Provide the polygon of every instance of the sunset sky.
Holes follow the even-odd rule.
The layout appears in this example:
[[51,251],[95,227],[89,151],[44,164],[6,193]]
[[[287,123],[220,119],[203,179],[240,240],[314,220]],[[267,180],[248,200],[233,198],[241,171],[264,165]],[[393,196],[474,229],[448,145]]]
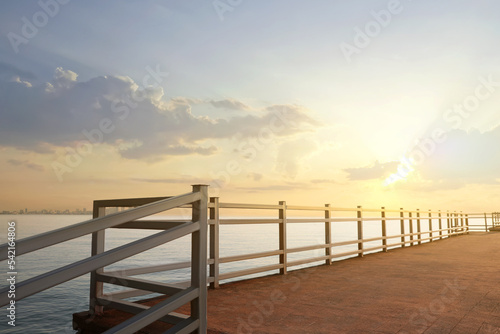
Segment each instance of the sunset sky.
[[211,184],[211,194],[226,202],[276,203],[282,199],[292,204],[350,206],[477,211],[498,211],[500,171],[500,1],[429,0],[277,1],[222,0],[170,1],[114,1],[24,0],[0,2],[0,210],[90,208],[94,199],[174,195],[189,192],[193,183]]

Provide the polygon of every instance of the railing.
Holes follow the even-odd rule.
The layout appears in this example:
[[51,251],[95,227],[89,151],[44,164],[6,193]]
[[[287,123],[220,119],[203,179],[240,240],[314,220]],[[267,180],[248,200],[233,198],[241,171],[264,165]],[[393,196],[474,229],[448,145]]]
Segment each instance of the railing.
[[[206,283],[216,289],[223,281],[274,271],[284,275],[291,270],[305,265],[330,264],[336,259],[356,256],[361,257],[368,253],[380,251],[386,252],[392,248],[412,246],[465,234],[477,230],[488,231],[489,227],[500,224],[500,213],[485,214],[435,211],[374,209],[331,207],[328,203],[324,206],[308,206],[288,205],[283,200],[274,205],[260,204],[220,203],[217,197],[213,197],[208,201],[207,186],[193,186],[193,192],[175,197],[106,200],[94,201],[94,219],[22,240],[16,244],[17,256],[92,233],[91,257],[35,277],[17,285],[16,301],[90,272],[90,314],[97,314],[107,307],[122,310],[136,315],[105,333],[132,333],[159,319],[174,326],[167,333],[205,333],[207,328],[206,309]],[[266,224],[276,225],[278,249],[220,257],[220,228],[225,225],[244,226],[251,224]],[[104,270],[107,266],[188,234],[192,235],[191,261],[147,266],[117,270]],[[147,229],[161,232],[113,249],[105,251],[105,230],[109,228]],[[299,247],[289,247],[290,236],[287,230],[291,224],[319,224],[323,224],[321,242]],[[189,282],[161,283],[132,277],[138,275],[168,271],[191,267],[191,278]],[[176,208],[191,209],[191,219],[161,220],[137,220]],[[153,291],[170,297],[150,308],[139,303],[129,302],[128,298],[151,294]],[[274,258],[275,262],[221,272],[221,265],[255,259]],[[334,227],[342,223],[352,224],[356,233],[351,239],[335,241]],[[128,289],[108,293],[103,292],[104,283],[124,286]],[[191,303],[191,316],[172,312],[187,303]],[[128,210],[106,215],[106,207],[132,207]],[[294,260],[290,254],[303,254],[316,250],[316,255]],[[8,304],[6,287],[0,291],[0,306]],[[6,260],[7,244],[0,245],[0,260]],[[377,236],[367,236],[367,229],[374,226],[378,228]],[[238,212],[238,218],[230,217],[230,212]],[[207,279],[207,265],[210,273]],[[247,214],[242,217],[242,210]]]
[[491,213],[470,213],[469,216],[472,220],[478,221],[478,223],[469,225],[471,232],[481,232],[483,231],[488,232],[490,229],[500,225],[500,213],[496,212]]
[[496,212],[492,213],[493,228],[494,227],[500,226],[500,212]]
[[[123,334],[136,332],[155,321],[160,320],[174,325],[166,333],[206,333],[207,327],[206,311],[207,285],[207,207],[208,200],[207,185],[195,185],[191,193],[169,198],[137,199],[110,201],[96,201],[94,207],[94,219],[21,240],[16,243],[16,255],[18,256],[86,235],[92,234],[92,253],[90,257],[16,284],[16,301],[91,272],[91,286],[90,313],[101,312],[103,306],[116,308],[136,315],[105,332],[106,334],[117,333]],[[103,272],[104,267],[189,234],[192,236],[191,260],[188,265],[191,269],[191,279],[187,289],[174,285],[134,278],[130,276],[141,273],[137,271]],[[163,231],[113,249],[104,251],[105,230],[109,228],[157,229]],[[186,221],[147,221],[138,219],[173,209],[188,206],[192,207],[192,218]],[[148,307],[122,300],[136,294],[138,290],[141,294],[154,292],[167,295],[167,299],[152,307]],[[117,284],[135,289],[121,294],[103,294],[102,287],[103,283]],[[105,216],[105,207],[117,205],[137,207]],[[187,316],[171,312],[188,303],[191,307],[191,315]],[[7,287],[0,291],[0,306],[7,305],[10,301]],[[8,244],[0,245],[0,261],[7,258]],[[157,266],[154,271],[161,271],[172,267],[164,266]]]
[[[207,262],[209,266],[209,276],[207,280],[212,288],[216,288],[224,281],[237,279],[245,276],[275,271],[284,274],[301,266],[317,263],[331,264],[335,259],[357,256],[361,257],[368,253],[379,251],[386,251],[391,248],[412,246],[469,233],[472,226],[480,226],[484,232],[494,223],[491,215],[454,212],[410,210],[369,209],[360,206],[356,208],[342,208],[332,207],[328,204],[322,207],[288,205],[283,200],[276,205],[260,204],[220,203],[218,197],[211,197],[208,205],[209,215],[209,258]],[[220,257],[220,226],[232,225],[237,226],[254,225],[252,224],[271,224],[277,225],[278,249]],[[288,247],[287,227],[291,224],[313,224],[315,223],[324,224],[323,243],[297,247]],[[167,265],[133,268],[120,272],[130,275],[134,275],[186,268],[189,268],[190,262],[180,262]],[[354,223],[357,238],[333,242],[332,227],[339,223]],[[248,266],[244,269],[221,272],[221,265],[256,259],[272,258],[276,258],[277,262],[270,264]],[[366,237],[366,224],[379,224],[380,232],[379,237]],[[298,254],[315,250],[322,253],[311,257],[293,260],[288,259],[290,254]],[[148,294],[137,290],[129,290],[115,293],[123,298]],[[227,218],[223,211],[238,212],[239,218]],[[269,214],[259,217],[251,212],[274,212],[275,218]],[[473,225],[474,221],[482,221],[486,216],[486,225]],[[345,246],[353,246],[355,250],[343,251]],[[398,233],[388,234],[396,226]],[[115,203],[116,207],[127,203]],[[316,217],[304,217],[304,215],[315,215]],[[241,218],[243,210],[246,214]],[[107,272],[111,275],[117,272]]]
[[[222,280],[232,279],[248,275],[279,270],[279,274],[286,274],[290,268],[321,261],[326,264],[331,264],[334,259],[355,256],[361,257],[370,252],[381,251],[386,252],[389,248],[411,246],[463,234],[469,234],[469,215],[464,213],[433,211],[388,210],[383,207],[379,209],[366,209],[359,206],[355,208],[335,208],[327,204],[323,207],[303,206],[288,205],[283,201],[276,205],[262,205],[227,203],[219,203],[219,198],[211,198],[209,206],[210,214],[210,277],[211,287],[217,288]],[[278,224],[278,230],[279,248],[274,250],[226,257],[219,257],[219,230],[221,225],[245,225],[247,224]],[[291,224],[310,224],[313,223],[324,223],[324,243],[292,248],[287,247],[287,226]],[[279,257],[275,264],[261,266],[235,271],[220,273],[220,264],[268,257]],[[277,218],[254,218],[222,219],[219,211],[227,209],[248,210],[260,210],[277,211]],[[332,223],[350,222],[356,224],[357,238],[338,242],[332,242]],[[365,224],[380,224],[380,236],[366,238],[364,231]],[[290,261],[288,254],[306,252],[318,249],[322,254],[311,257]],[[400,233],[388,235],[388,224],[397,224]],[[292,214],[297,212],[313,214],[318,217],[296,217],[292,218]],[[342,251],[335,251],[349,245],[354,245],[356,250]],[[428,228],[423,232],[423,224],[427,224]],[[372,244],[379,241],[378,245]]]

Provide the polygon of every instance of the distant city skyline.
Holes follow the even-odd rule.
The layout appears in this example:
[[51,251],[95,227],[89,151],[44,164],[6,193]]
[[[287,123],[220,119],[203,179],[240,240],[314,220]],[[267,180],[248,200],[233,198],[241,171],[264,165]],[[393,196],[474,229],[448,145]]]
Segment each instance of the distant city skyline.
[[81,209],[76,209],[72,210],[68,209],[60,210],[52,209],[30,210],[29,211],[26,207],[25,209],[13,210],[1,210],[0,214],[13,214],[17,215],[28,214],[82,214],[86,215],[91,214],[93,212],[85,208]]
[[[15,210],[4,210],[0,211],[0,214],[13,214],[17,215],[30,214],[69,214],[76,215],[81,214],[86,215],[90,215],[94,212],[86,208],[66,209],[53,209],[47,208],[35,210],[30,210],[27,208],[23,209]],[[129,208],[115,207],[110,207],[105,209],[107,214],[125,210]]]

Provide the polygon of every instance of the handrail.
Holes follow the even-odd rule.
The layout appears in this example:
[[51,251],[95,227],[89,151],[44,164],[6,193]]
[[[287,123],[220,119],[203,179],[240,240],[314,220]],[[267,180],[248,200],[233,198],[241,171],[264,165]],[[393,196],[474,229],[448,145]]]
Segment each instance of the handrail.
[[[32,278],[17,284],[16,301],[90,272],[91,278],[90,312],[98,312],[103,305],[130,310],[137,315],[105,333],[130,333],[156,320],[161,319],[174,325],[168,332],[187,333],[197,329],[203,334],[206,330],[206,285],[209,281],[212,287],[219,287],[220,281],[274,270],[286,275],[290,267],[319,262],[331,264],[333,259],[351,256],[361,256],[374,251],[386,251],[390,248],[412,246],[470,233],[473,219],[485,219],[484,229],[500,223],[500,213],[474,214],[454,211],[414,210],[369,209],[361,207],[349,208],[292,205],[280,200],[279,205],[265,204],[222,203],[215,197],[208,200],[206,186],[194,186],[193,192],[173,197],[162,197],[106,200],[94,201],[94,219],[21,240],[15,244],[17,255],[24,254],[85,235],[92,234],[92,256]],[[223,257],[219,256],[219,226],[230,224],[238,225],[257,224],[273,224],[277,225],[279,249]],[[119,270],[104,271],[104,267],[188,234],[192,234],[192,257],[190,262],[164,264]],[[324,240],[318,244],[294,247],[287,244],[287,227],[290,223],[297,224],[324,223]],[[155,234],[104,252],[104,230],[109,228],[127,228],[164,230]],[[158,283],[130,276],[177,269],[191,267],[191,284],[185,289],[183,284]],[[272,210],[276,213],[275,217],[249,218],[222,218],[219,209]],[[192,220],[136,220],[171,209],[192,207]],[[169,298],[153,307],[135,305],[122,299],[151,293],[152,290],[160,293],[171,292]],[[274,257],[277,262],[220,273],[220,264],[261,258]],[[332,226],[340,222],[349,222],[357,231],[357,236],[350,240],[332,241]],[[102,283],[112,283],[133,288],[103,295]],[[190,301],[192,313],[190,317],[169,313],[176,308]],[[381,232],[375,237],[364,234],[363,226],[372,226],[381,223]],[[288,258],[290,254],[295,254],[319,249],[321,254],[309,255],[305,258]],[[105,215],[106,207],[134,207],[125,211]],[[0,291],[0,306],[8,304],[7,287]],[[8,245],[0,245],[0,260],[6,260]],[[207,226],[210,231],[210,258],[207,260]],[[386,229],[387,224],[395,224],[401,233]],[[312,217],[296,212],[293,218],[292,211],[310,211]],[[210,265],[210,274],[207,280],[206,265]],[[167,300],[175,304],[167,306]],[[322,213],[324,218],[317,214]]]
[[[162,244],[176,239],[200,229],[199,228],[199,223],[188,223],[153,235],[121,246],[91,257],[76,262],[40,275],[34,277],[18,284],[16,288],[16,299],[17,301],[47,289],[88,273],[99,268],[106,266]],[[8,305],[9,301],[7,294],[9,287],[0,290],[0,306]]]
[[[137,288],[141,293],[149,291],[170,295],[170,297],[156,305],[143,310],[139,307],[134,309],[138,314],[107,331],[108,334],[114,333],[129,334],[141,329],[153,322],[160,319],[173,325],[168,333],[190,333],[194,330],[201,334],[207,331],[207,315],[206,311],[207,295],[207,257],[207,235],[208,221],[207,217],[208,185],[193,185],[193,192],[173,197],[94,201],[94,218],[80,223],[20,240],[15,244],[18,256],[92,233],[92,256],[83,259],[29,279],[16,284],[16,293],[13,300],[8,293],[9,287],[1,288],[0,293],[0,307],[55,286],[90,272],[91,282],[90,314],[106,304],[106,296],[102,294],[102,286],[103,282]],[[104,267],[189,234],[192,236],[191,259],[191,281],[186,289],[181,286],[128,277],[122,271],[119,275],[103,272]],[[104,232],[106,228],[125,227],[152,229],[164,229],[162,231],[104,252]],[[138,219],[179,207],[192,207],[192,216],[190,221],[161,221],[159,225],[151,221],[137,221]],[[138,207],[104,216],[106,206],[120,206],[124,204]],[[189,302],[191,303],[191,316],[178,315],[171,312]],[[0,246],[1,260],[6,260],[8,243]],[[113,305],[124,305],[129,308],[133,307],[124,301],[113,300]],[[135,292],[132,290],[126,290],[127,295]],[[160,269],[165,266],[156,267]]]
[[[214,197],[210,199],[210,218],[209,223],[211,234],[210,252],[211,256],[210,273],[211,287],[217,288],[221,280],[232,279],[252,274],[279,269],[280,274],[286,274],[289,267],[321,261],[327,264],[331,264],[334,258],[350,256],[363,256],[367,253],[379,250],[386,252],[389,248],[419,245],[424,242],[432,242],[454,236],[468,234],[475,220],[484,218],[481,216],[460,211],[390,209],[385,208],[375,209],[359,207],[353,208],[334,207],[327,204],[323,206],[289,205],[281,200],[278,205],[263,204],[231,203],[219,202],[219,197]],[[240,226],[249,224],[273,224],[279,226],[277,239],[280,245],[279,249],[224,257],[219,257],[219,227],[223,225],[236,225]],[[325,224],[325,243],[296,247],[289,247],[286,242],[287,238],[287,224],[317,224]],[[264,214],[262,218],[250,218],[245,215],[238,218],[233,217],[227,218],[218,212],[225,209],[273,210],[277,213],[274,219]],[[354,235],[352,240],[332,242],[332,226],[341,222],[349,222],[358,231],[357,239]],[[264,257],[274,257],[272,264],[263,264],[232,271],[220,273],[220,264],[256,259]],[[311,251],[320,250],[324,255],[317,256],[308,255],[304,258],[299,260],[288,260],[288,254]],[[381,233],[374,237],[368,237],[363,235],[363,226],[372,226],[381,224]],[[387,236],[387,224],[393,224],[402,231],[399,235],[394,232]],[[333,249],[344,246],[358,248],[358,251],[342,251],[334,253]],[[306,216],[296,211],[311,212],[311,217]],[[325,218],[321,217],[317,213],[323,213]],[[292,211],[297,213],[292,217]],[[378,241],[381,245],[375,245]],[[486,221],[486,232],[488,224]]]
[[[200,200],[200,194],[195,192],[169,198],[124,211],[115,213],[102,217],[92,219],[65,227],[23,239],[16,242],[16,254],[21,255],[76,238],[101,230],[112,227],[154,214],[160,212],[175,208],[181,205]],[[7,255],[8,243],[0,245],[0,261],[7,259]]]

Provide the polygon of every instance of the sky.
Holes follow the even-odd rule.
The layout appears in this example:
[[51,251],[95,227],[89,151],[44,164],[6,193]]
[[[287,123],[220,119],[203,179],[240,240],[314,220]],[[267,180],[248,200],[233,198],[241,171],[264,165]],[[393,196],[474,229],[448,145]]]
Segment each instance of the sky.
[[277,204],[280,200],[292,204],[377,207],[489,212],[498,210],[500,171],[500,43],[499,1],[423,0],[282,1],[208,0],[180,1],[130,0],[116,1],[22,0],[0,2],[0,210],[90,208],[94,199],[165,196],[189,193],[192,184],[210,184],[210,195],[220,197],[221,202]]

